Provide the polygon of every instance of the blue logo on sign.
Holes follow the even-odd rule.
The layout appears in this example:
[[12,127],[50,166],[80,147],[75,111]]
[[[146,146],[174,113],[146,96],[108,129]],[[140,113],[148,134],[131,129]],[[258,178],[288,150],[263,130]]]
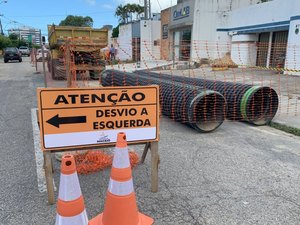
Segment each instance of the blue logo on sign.
[[184,7],[179,10],[175,10],[173,14],[173,16],[174,20],[178,20],[189,16],[190,12],[190,8],[191,7],[188,6]]

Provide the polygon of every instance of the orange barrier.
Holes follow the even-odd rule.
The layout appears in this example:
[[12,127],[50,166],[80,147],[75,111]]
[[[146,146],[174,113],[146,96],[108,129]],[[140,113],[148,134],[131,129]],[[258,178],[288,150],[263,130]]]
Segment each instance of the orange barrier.
[[62,157],[61,168],[61,172],[59,190],[59,194],[57,204],[57,210],[56,221],[55,225],[87,225],[88,221],[87,214],[85,209],[84,200],[82,195],[78,178],[76,170],[75,160],[73,155],[67,154]]
[[89,225],[149,225],[153,224],[154,220],[147,216],[138,212],[135,194],[133,184],[131,167],[130,165],[126,137],[125,133],[119,132],[117,137],[117,141],[114,155],[111,173],[108,190],[107,192],[105,205],[103,213],[100,214],[94,218],[89,222]]
[[[112,163],[113,156],[109,154],[102,151],[96,151],[90,150],[80,154],[75,154],[74,156],[77,168],[77,173],[80,174],[88,174],[96,172],[102,170],[106,168],[111,167]],[[129,151],[129,153],[130,163],[132,168],[138,165],[139,161],[139,157],[137,153],[133,151]]]

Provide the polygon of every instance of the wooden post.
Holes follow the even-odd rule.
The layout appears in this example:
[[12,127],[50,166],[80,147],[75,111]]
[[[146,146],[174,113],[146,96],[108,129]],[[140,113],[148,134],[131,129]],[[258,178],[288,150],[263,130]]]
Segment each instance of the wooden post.
[[141,163],[144,163],[146,157],[149,149],[150,148],[150,144],[148,141],[145,145],[143,153],[141,159]]
[[159,160],[158,146],[158,142],[156,141],[150,143],[151,157],[151,191],[155,193],[156,192],[158,191],[158,167],[160,159]]
[[66,73],[67,83],[67,87],[72,87],[73,83],[73,79],[71,71],[71,58],[70,49],[70,45],[69,41],[66,41],[65,47],[66,53]]
[[36,72],[38,72],[37,63],[37,53],[36,49],[34,49],[34,53],[35,61]]
[[54,192],[53,175],[52,160],[51,156],[51,152],[44,151],[44,163],[45,173],[47,189],[48,198],[48,202],[49,204],[53,204],[55,203],[54,196]]

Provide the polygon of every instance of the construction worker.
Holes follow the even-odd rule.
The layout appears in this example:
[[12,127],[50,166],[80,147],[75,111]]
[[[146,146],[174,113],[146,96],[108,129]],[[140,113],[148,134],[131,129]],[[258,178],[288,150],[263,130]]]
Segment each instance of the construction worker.
[[106,61],[110,61],[110,49],[108,45],[105,50],[105,59]]
[[110,51],[110,57],[111,61],[115,60],[115,56],[116,50],[113,45],[114,44],[111,44]]

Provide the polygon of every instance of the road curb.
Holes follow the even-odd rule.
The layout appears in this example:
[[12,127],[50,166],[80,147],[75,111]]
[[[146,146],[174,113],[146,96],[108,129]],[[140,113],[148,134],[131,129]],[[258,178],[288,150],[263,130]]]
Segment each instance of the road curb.
[[298,136],[300,136],[300,128],[296,128],[279,122],[271,122],[267,125],[269,126],[276,129],[292,134]]

